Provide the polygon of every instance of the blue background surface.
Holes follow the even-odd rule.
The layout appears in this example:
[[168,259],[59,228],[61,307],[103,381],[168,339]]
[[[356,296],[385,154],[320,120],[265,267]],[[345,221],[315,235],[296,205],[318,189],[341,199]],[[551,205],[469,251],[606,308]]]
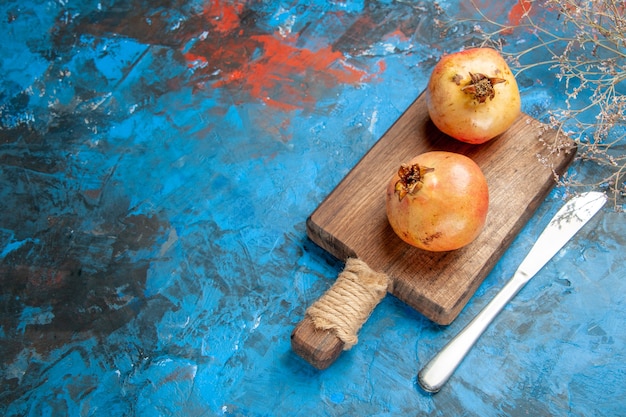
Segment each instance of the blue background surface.
[[[356,346],[325,371],[316,371],[291,351],[289,335],[307,307],[332,284],[343,265],[306,239],[305,219],[423,90],[432,67],[441,55],[479,42],[470,22],[452,24],[444,35],[437,22],[474,13],[466,2],[316,1],[136,1],[4,1],[1,6],[0,107],[0,414],[7,416],[158,416],[337,416],[454,415],[477,416],[620,415],[626,407],[626,320],[625,223],[623,215],[607,208],[576,236],[504,310],[439,394],[427,395],[416,386],[416,372],[493,297],[520,262],[569,190],[556,187],[454,323],[438,327],[396,299],[388,295],[362,329]],[[524,110],[541,120],[548,109],[564,101],[557,82],[550,73],[525,73],[520,79]],[[484,1],[480,4],[504,19],[516,2]],[[584,179],[602,168],[576,161],[570,171]]]

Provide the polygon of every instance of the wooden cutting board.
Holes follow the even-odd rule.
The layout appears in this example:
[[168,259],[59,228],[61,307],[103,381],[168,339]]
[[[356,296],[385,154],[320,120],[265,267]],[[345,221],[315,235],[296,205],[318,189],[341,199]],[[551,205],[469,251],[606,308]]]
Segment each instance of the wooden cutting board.
[[[416,100],[327,197],[307,220],[307,233],[312,241],[339,259],[359,258],[375,271],[387,273],[391,281],[389,292],[434,322],[445,325],[455,319],[504,252],[556,183],[554,173],[562,174],[574,158],[576,150],[574,142],[525,114],[521,115],[511,128],[499,137],[481,145],[464,144],[440,132],[430,120],[423,93]],[[472,158],[482,169],[489,185],[490,205],[485,227],[479,237],[466,247],[450,252],[429,252],[412,247],[398,238],[388,224],[385,207],[385,190],[388,182],[400,165],[414,156],[432,150],[442,150],[460,153]],[[336,337],[312,328],[306,318],[292,333],[292,345],[295,351],[321,370],[329,365],[339,353],[342,344]],[[554,144],[559,141],[562,151],[553,153],[546,144]]]
[[[451,323],[555,184],[553,170],[561,175],[575,156],[575,146],[572,141],[557,134],[526,114],[522,114],[515,124],[501,136],[483,145],[464,144],[441,133],[430,120],[422,94],[349,173],[307,220],[307,232],[310,239],[336,257],[342,260],[357,256],[375,270],[388,274],[393,283],[390,290],[392,294],[438,324]],[[488,182],[490,197],[489,211],[485,227],[479,237],[469,245],[456,251],[441,253],[433,253],[414,248],[399,239],[388,224],[385,208],[385,190],[388,182],[400,165],[414,156],[432,150],[443,150],[461,153],[473,159],[481,168]],[[553,144],[557,139],[571,151],[552,154],[545,144]],[[551,167],[541,160],[549,161]]]

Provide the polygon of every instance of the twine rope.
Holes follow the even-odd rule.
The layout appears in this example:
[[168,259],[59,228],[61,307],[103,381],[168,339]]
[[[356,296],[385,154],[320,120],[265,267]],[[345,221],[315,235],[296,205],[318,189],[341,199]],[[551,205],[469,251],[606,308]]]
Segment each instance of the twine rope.
[[374,308],[382,299],[386,295],[389,284],[389,279],[386,274],[374,271],[364,262],[355,258],[350,258],[335,282],[326,292],[326,293],[308,308],[305,314],[311,318],[316,328],[322,330],[333,330],[337,336],[344,344],[344,350],[348,350],[358,342],[357,333],[368,318]]

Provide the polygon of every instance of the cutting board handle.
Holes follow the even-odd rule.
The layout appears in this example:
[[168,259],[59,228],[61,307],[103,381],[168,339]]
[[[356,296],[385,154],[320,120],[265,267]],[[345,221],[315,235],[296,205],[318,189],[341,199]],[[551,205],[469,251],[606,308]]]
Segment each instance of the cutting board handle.
[[294,328],[291,337],[291,344],[294,351],[317,369],[325,369],[337,359],[343,350],[348,350],[358,342],[357,333],[375,308],[386,295],[389,285],[389,279],[386,274],[374,271],[364,262],[356,258],[350,258],[335,282],[320,298],[307,309],[304,319]]

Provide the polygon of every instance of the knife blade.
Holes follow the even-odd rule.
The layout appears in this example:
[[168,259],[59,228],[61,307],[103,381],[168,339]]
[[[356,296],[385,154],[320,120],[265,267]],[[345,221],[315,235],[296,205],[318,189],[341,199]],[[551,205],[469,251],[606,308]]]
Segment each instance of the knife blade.
[[556,213],[539,237],[512,277],[497,294],[477,315],[472,321],[442,348],[422,369],[418,374],[418,384],[427,392],[436,393],[441,389],[488,326],[504,307],[521,289],[602,207],[607,200],[606,194],[599,192],[587,192],[571,199]]

